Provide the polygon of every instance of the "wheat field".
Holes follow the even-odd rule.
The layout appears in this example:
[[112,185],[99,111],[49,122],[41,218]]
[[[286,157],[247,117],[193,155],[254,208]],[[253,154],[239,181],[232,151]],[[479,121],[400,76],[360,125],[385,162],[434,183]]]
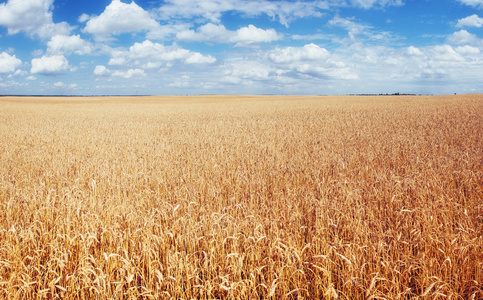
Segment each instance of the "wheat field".
[[54,98],[0,97],[0,299],[483,299],[483,94],[442,96],[284,96],[231,96]]

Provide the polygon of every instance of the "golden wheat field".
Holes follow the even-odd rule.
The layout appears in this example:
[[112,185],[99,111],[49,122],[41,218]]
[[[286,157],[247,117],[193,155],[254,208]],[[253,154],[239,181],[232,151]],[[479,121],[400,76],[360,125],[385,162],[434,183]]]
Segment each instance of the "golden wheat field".
[[483,95],[470,95],[428,96],[251,97],[242,96],[51,98],[0,97],[0,299],[483,299]]

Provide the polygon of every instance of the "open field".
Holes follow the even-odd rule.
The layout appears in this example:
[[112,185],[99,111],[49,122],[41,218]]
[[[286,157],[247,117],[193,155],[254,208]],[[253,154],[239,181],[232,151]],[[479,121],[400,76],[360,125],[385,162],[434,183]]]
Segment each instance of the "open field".
[[234,298],[249,299],[483,299],[483,95],[459,95],[455,96],[240,97],[232,96],[97,98],[0,98],[0,299],[193,299]]

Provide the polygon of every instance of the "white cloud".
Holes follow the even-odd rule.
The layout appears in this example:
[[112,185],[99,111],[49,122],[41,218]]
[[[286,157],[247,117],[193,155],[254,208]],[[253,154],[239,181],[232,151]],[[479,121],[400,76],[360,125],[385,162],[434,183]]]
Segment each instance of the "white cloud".
[[412,56],[422,56],[423,54],[421,50],[420,49],[413,46],[411,46],[407,48],[407,54],[411,55]]
[[281,39],[281,35],[277,34],[277,33],[274,29],[270,29],[264,30],[256,27],[252,25],[248,25],[250,26],[240,28],[236,31],[236,35],[230,39],[232,42],[236,42],[238,46],[239,45],[246,45],[254,43],[266,42],[270,42],[275,41]]
[[197,64],[214,63],[217,59],[210,55],[205,55],[182,48],[176,45],[166,46],[158,43],[154,43],[149,40],[145,40],[144,42],[135,44],[129,48],[129,51],[117,51],[112,54],[112,57],[108,64],[111,65],[124,65],[128,64],[133,65],[142,65],[146,68],[151,68],[156,65],[161,66],[161,65],[178,61],[190,64]]
[[256,61],[248,60],[234,60],[229,62],[225,67],[225,69],[223,81],[226,82],[236,84],[244,83],[247,84],[252,81],[266,81],[272,79],[273,75],[275,74],[275,70],[269,66]]
[[225,42],[229,39],[232,32],[228,31],[222,24],[218,25],[211,23],[198,27],[197,31],[191,30],[186,30],[178,33],[176,37],[180,40],[187,41],[202,41],[221,42]]
[[205,56],[199,53],[195,52],[194,52],[187,58],[186,58],[185,62],[188,64],[210,64],[215,62],[216,60],[217,59],[211,56]]
[[448,39],[450,43],[461,45],[464,44],[471,44],[475,45],[482,44],[482,40],[477,37],[476,35],[472,34],[465,30],[461,30],[457,32],[456,32],[451,35],[450,35]]
[[31,80],[32,81],[38,79],[34,76],[30,76],[26,77],[27,80]]
[[25,76],[29,73],[28,72],[20,70],[21,69],[17,69],[13,74],[9,75],[10,76],[14,77]]
[[459,0],[459,2],[460,2],[467,5],[480,8],[483,8],[483,0]]
[[373,8],[373,7],[380,8],[390,6],[399,6],[403,5],[403,0],[350,0],[350,4],[366,9]]
[[192,30],[187,30],[177,33],[177,39],[185,41],[201,41],[223,43],[236,43],[237,46],[243,46],[250,45],[254,43],[270,42],[278,40],[283,37],[273,29],[268,29],[266,30],[258,28],[251,24],[246,27],[243,27],[235,31],[228,30],[222,25],[218,25],[211,23],[209,23],[199,27],[196,31]]
[[270,60],[276,63],[291,63],[303,61],[316,60],[327,59],[330,53],[325,49],[312,43],[306,45],[302,47],[292,47],[280,48],[272,51],[268,56]]
[[40,58],[32,59],[31,75],[32,74],[55,75],[65,73],[69,69],[69,65],[67,59],[62,55],[45,56],[45,55]]
[[77,88],[78,85],[76,84],[66,84],[60,81],[55,83],[54,84],[55,87],[64,88]]
[[78,22],[83,23],[87,22],[87,21],[92,17],[84,13],[78,18]]
[[118,35],[124,33],[131,33],[145,31],[155,31],[160,30],[160,24],[153,19],[149,14],[149,13],[139,6],[134,1],[127,5],[119,0],[113,0],[110,5],[107,6],[105,10],[101,15],[88,17],[89,16],[82,15],[80,19],[87,22],[84,31],[92,34],[99,40],[108,40],[113,35]]
[[470,55],[476,55],[480,54],[480,50],[478,48],[467,45],[463,46],[459,46],[454,50],[458,53],[465,56]]
[[268,52],[266,55],[266,59],[278,70],[278,76],[282,75],[292,77],[309,77],[327,80],[328,79],[356,79],[358,76],[344,63],[338,60],[333,59],[329,51],[314,44],[308,44],[302,47],[292,47],[278,48]]
[[459,19],[457,24],[456,27],[482,27],[483,25],[483,18],[480,18],[478,15],[474,14],[472,15],[462,19]]
[[23,62],[14,55],[10,55],[6,52],[4,52],[0,54],[0,74],[10,73],[14,72],[16,68],[22,64],[22,63]]
[[121,66],[127,64],[127,60],[126,57],[128,52],[123,50],[114,50],[116,51],[112,51],[110,61],[109,59],[108,65],[115,66]]
[[108,70],[105,66],[99,65],[97,65],[93,73],[98,76],[106,76],[110,74],[110,70]]
[[432,50],[433,53],[432,58],[436,60],[445,61],[460,61],[465,60],[449,45],[437,45],[439,46],[434,46]]
[[[421,83],[426,81],[432,83],[439,81],[445,82],[449,80],[454,84],[457,82],[463,82],[466,84],[472,81],[463,74],[472,74],[473,79],[482,77],[478,73],[482,63],[481,55],[479,49],[468,45],[455,47],[445,44],[440,45],[417,48],[413,46],[399,49],[393,48],[388,48],[366,47],[363,51],[370,51],[372,48],[372,56],[375,57],[374,62],[363,62],[357,58],[352,63],[345,59],[344,61],[354,66],[359,72],[364,73],[364,78],[361,80],[369,80],[366,84],[374,84],[375,88],[381,88],[382,84],[386,85],[390,85],[392,80],[399,83],[408,83],[410,88],[416,89],[426,85]],[[384,62],[385,66],[379,62]],[[386,67],[391,65],[396,67]]]
[[88,42],[84,40],[78,35],[71,36],[59,35],[54,35],[51,39],[47,44],[48,48],[47,52],[57,54],[66,54],[75,53],[81,55],[90,54],[93,50],[93,46]]
[[37,36],[43,39],[46,39],[57,34],[67,35],[73,28],[65,22],[57,23],[53,23],[52,16],[53,0],[9,0],[8,2],[0,4],[0,25],[6,26],[8,29],[8,34],[16,34],[22,31],[32,36]]
[[134,76],[145,76],[145,74],[144,70],[140,69],[136,68],[138,69],[130,69],[126,71],[115,71],[113,74],[113,76],[120,77],[122,77],[126,79],[132,78]]

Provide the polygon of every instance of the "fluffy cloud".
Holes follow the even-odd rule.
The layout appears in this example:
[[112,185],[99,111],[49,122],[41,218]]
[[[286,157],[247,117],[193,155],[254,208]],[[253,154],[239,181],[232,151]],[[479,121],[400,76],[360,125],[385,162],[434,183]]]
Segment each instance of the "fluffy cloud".
[[392,79],[399,83],[408,82],[411,88],[417,88],[420,83],[424,81],[432,82],[435,80],[450,80],[454,82],[464,81],[468,79],[458,78],[462,74],[472,74],[478,78],[481,66],[481,55],[479,49],[468,45],[455,47],[446,44],[418,48],[411,46],[405,49],[387,48],[378,49],[375,47],[366,47],[365,51],[372,51],[373,60],[364,62],[354,56],[354,62],[349,62],[349,58],[343,59],[352,65],[360,72],[364,72],[364,79],[369,79],[374,82],[379,82],[375,84],[375,88],[380,87],[380,82],[385,82],[389,84]]
[[10,73],[14,72],[17,67],[21,65],[22,62],[14,55],[9,55],[8,53],[4,52],[0,54],[0,74]]
[[218,25],[211,23],[198,27],[197,31],[191,30],[186,30],[178,33],[176,37],[180,40],[187,41],[203,41],[220,42],[225,42],[230,35],[230,32],[222,25]]
[[145,76],[145,74],[144,70],[140,69],[136,68],[138,69],[130,69],[126,71],[116,71],[111,75],[118,77],[122,77],[126,79],[132,78],[134,76]]
[[54,82],[54,86],[60,88],[77,88],[77,84],[66,84],[60,81],[55,83]]
[[[234,91],[245,93],[256,93],[261,91],[273,93],[288,92],[296,93],[319,92],[326,86],[341,80],[345,83],[357,83],[358,77],[357,73],[350,67],[342,62],[327,50],[314,44],[308,44],[301,47],[279,47],[272,50],[258,52],[244,58],[232,58],[228,60],[222,65],[224,76],[221,83],[235,85]],[[237,88],[243,86],[245,90]]]
[[448,37],[448,39],[450,43],[462,45],[463,44],[477,45],[481,45],[482,44],[482,40],[477,37],[476,35],[472,34],[465,30],[461,30],[459,31],[454,33]]
[[227,42],[234,43],[238,46],[250,45],[256,43],[278,41],[282,36],[273,29],[268,29],[266,30],[258,28],[252,25],[248,25],[247,27],[243,27],[235,31],[228,30],[222,25],[218,25],[211,23],[198,27],[197,31],[191,30],[182,31],[177,34],[177,39],[185,41],[205,41],[221,43],[225,43]]
[[409,54],[411,56],[422,56],[423,54],[423,53],[420,49],[413,46],[411,46],[407,48],[407,54]]
[[106,76],[110,74],[112,72],[104,66],[96,66],[96,68],[94,70],[94,75],[101,76]]
[[329,55],[329,52],[325,49],[318,46],[312,43],[301,47],[289,47],[273,50],[268,56],[270,60],[276,63],[291,63],[305,61],[326,59]]
[[9,0],[8,2],[0,4],[0,25],[7,26],[9,34],[15,34],[22,31],[32,36],[37,36],[43,39],[46,39],[58,34],[67,35],[73,29],[66,22],[58,23],[53,23],[52,16],[52,8],[53,0]]
[[185,63],[190,64],[210,64],[215,62],[217,60],[213,57],[208,55],[209,56],[205,56],[197,52],[193,52],[186,58]]
[[480,54],[480,50],[478,48],[467,45],[463,46],[459,46],[454,50],[458,53],[464,56],[471,56]]
[[8,78],[15,77],[25,76],[29,73],[27,71],[23,71],[19,69],[17,69],[14,73],[9,75]]
[[482,27],[483,25],[483,19],[478,16],[479,15],[474,14],[472,15],[462,19],[459,19],[457,24],[456,27]]
[[212,63],[216,61],[216,59],[209,55],[205,56],[199,53],[178,47],[177,45],[167,46],[147,40],[142,43],[136,43],[130,47],[129,51],[115,51],[112,55],[109,65],[123,65],[127,64],[136,65],[140,65],[146,68],[150,68],[154,66],[152,64],[157,63],[158,67],[165,63],[178,61],[191,64],[198,63]]
[[274,29],[270,29],[264,30],[256,27],[252,25],[247,26],[249,27],[243,27],[237,30],[235,36],[230,41],[235,42],[239,45],[245,45],[254,43],[265,42],[270,42],[275,41],[280,39],[281,37]]
[[313,44],[308,44],[302,47],[292,47],[278,48],[268,52],[266,55],[266,60],[272,64],[272,66],[278,70],[277,74],[296,78],[301,77],[309,77],[323,79],[356,79],[358,76],[350,70],[350,68],[345,64],[340,61],[332,59],[330,53],[325,49]]
[[431,51],[432,53],[431,57],[435,60],[440,61],[460,61],[465,60],[449,45],[438,45],[433,47]]
[[110,74],[110,70],[108,70],[105,66],[99,65],[97,65],[93,73],[98,76],[106,76]]
[[79,35],[69,36],[61,35],[57,35],[52,37],[52,39],[47,43],[48,48],[47,52],[49,53],[62,54],[66,54],[75,53],[80,55],[89,54],[93,51],[93,46],[88,42],[82,39],[81,39]]
[[139,6],[134,1],[127,5],[119,0],[113,0],[110,5],[107,6],[105,10],[101,15],[89,17],[85,15],[81,16],[80,20],[87,21],[84,31],[92,34],[99,40],[107,40],[113,35],[118,35],[124,33],[130,33],[144,31],[152,31],[161,30],[159,23],[152,19],[148,12]]
[[55,75],[65,73],[69,69],[69,65],[67,59],[62,55],[45,56],[45,55],[40,58],[32,59],[32,63],[31,72],[32,74]]

